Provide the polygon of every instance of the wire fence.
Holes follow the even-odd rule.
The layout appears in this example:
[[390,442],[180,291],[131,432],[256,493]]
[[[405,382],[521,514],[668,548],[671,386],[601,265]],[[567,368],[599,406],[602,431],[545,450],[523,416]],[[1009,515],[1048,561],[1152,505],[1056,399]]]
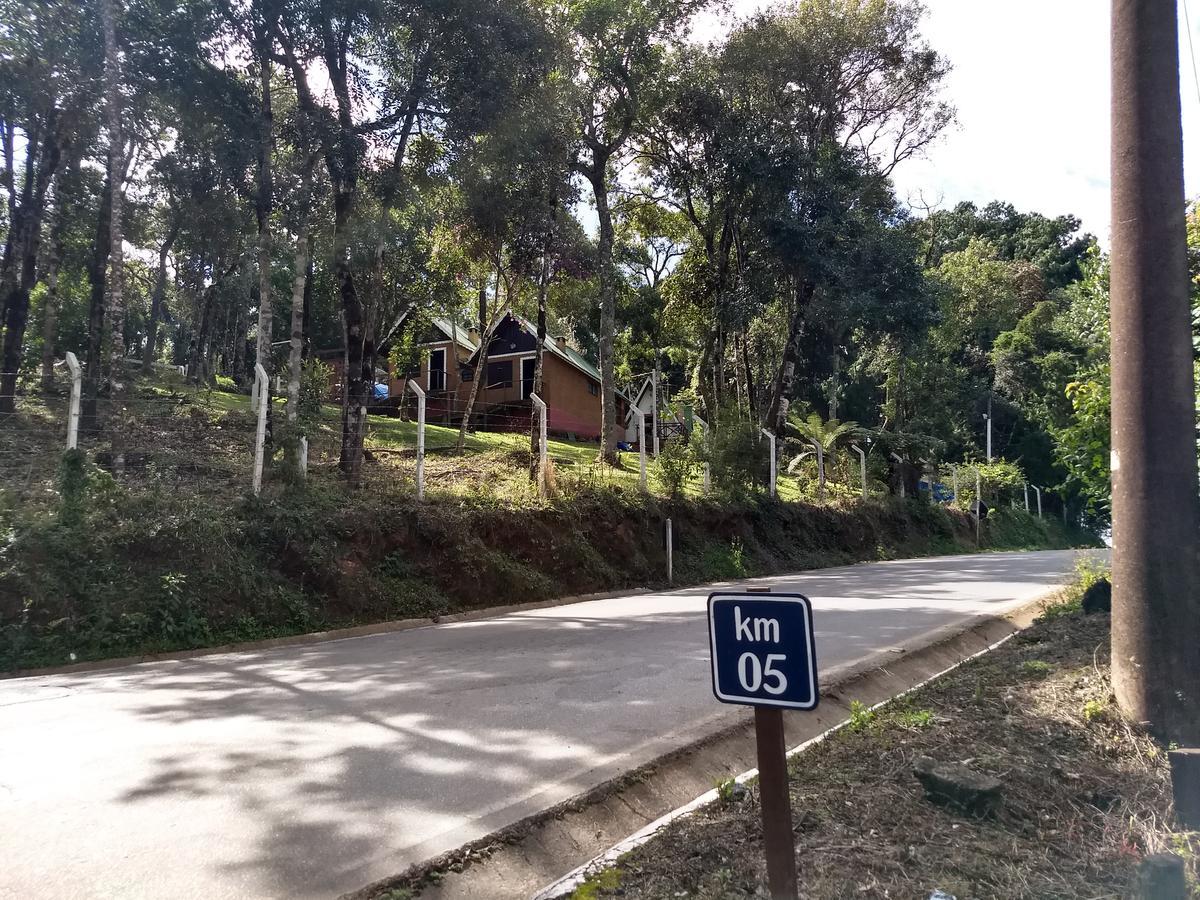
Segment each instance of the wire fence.
[[[286,462],[282,444],[289,436],[286,405],[275,396],[262,418],[252,396],[197,386],[172,367],[131,379],[122,395],[90,396],[77,364],[58,366],[48,384],[34,373],[18,373],[15,380],[0,373],[0,384],[15,384],[15,389],[0,396],[0,485],[21,498],[54,497],[64,452],[71,444],[74,415],[77,446],[90,462],[130,486],[236,497],[285,477],[295,478],[294,458]],[[616,483],[648,490],[654,479],[650,420],[621,406],[616,424],[623,453],[617,468],[599,460],[599,400],[584,388],[574,393],[558,384],[547,389],[544,431],[528,385],[487,387],[470,403],[468,383],[449,390],[405,389],[371,404],[364,444],[363,481],[386,481],[421,498],[427,489],[495,491],[504,482],[509,490],[526,486],[546,495],[553,481],[560,490],[580,490]],[[820,454],[801,454],[797,464],[780,458],[770,474],[768,492],[781,498],[828,502],[853,502],[890,493],[905,494],[905,480],[889,462],[844,445]],[[1041,514],[1046,489],[1033,485],[989,485],[970,464],[951,466],[923,460],[902,460],[896,465],[918,470],[916,497],[977,513],[979,492],[990,507],[1001,503]],[[303,472],[323,475],[337,472],[342,448],[342,410],[327,404],[306,435]],[[673,411],[660,411],[660,446],[704,437],[702,422],[689,434]],[[699,496],[709,491],[708,469],[696,474],[688,492]],[[763,460],[771,460],[772,435],[764,431]],[[544,461],[534,451],[543,432],[548,436]],[[457,455],[460,439],[467,454]]]

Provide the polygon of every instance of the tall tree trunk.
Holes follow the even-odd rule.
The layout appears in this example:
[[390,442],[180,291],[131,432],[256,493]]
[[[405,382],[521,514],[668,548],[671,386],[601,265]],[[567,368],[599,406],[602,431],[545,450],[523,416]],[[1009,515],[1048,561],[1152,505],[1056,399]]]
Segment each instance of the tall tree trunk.
[[314,238],[310,229],[307,237],[309,249],[304,289],[303,304],[302,344],[301,356],[302,361],[307,361],[309,355],[311,343],[311,322],[313,301],[315,266],[314,256],[310,249],[314,246]]
[[168,272],[167,267],[168,256],[181,228],[181,222],[178,216],[173,214],[172,223],[159,249],[155,285],[153,291],[149,321],[147,325],[147,336],[143,354],[144,371],[149,373],[157,354],[157,345],[158,327],[165,299]]
[[117,45],[115,0],[102,0],[101,7],[104,34],[106,111],[108,138],[108,175],[112,190],[108,270],[108,308],[110,327],[109,363],[113,422],[111,437],[113,448],[113,467],[116,474],[124,471],[123,425],[118,417],[123,416],[126,386],[124,329],[125,319],[123,288],[123,180],[125,168],[122,122],[121,75],[119,49]]
[[106,177],[102,191],[91,257],[88,264],[89,296],[89,309],[81,426],[86,430],[97,430],[99,425],[97,407],[103,379],[103,360],[102,356],[104,329],[106,320],[107,268],[110,246],[111,211],[113,187],[111,179]]
[[[532,389],[542,400],[543,382],[543,367],[544,351],[547,334],[547,307],[549,285],[551,276],[551,263],[549,249],[549,240],[543,250],[541,269],[539,275],[537,302],[537,339],[534,376]],[[531,423],[531,479],[537,479],[541,451],[540,440],[540,429],[538,419],[534,414]]]
[[[251,271],[252,262],[248,257],[244,262],[237,286],[232,353],[232,376],[238,387],[243,387],[247,384],[249,366],[246,361],[246,335],[248,328],[247,315],[252,295],[251,282],[252,278]],[[252,384],[252,374],[250,378]]]
[[295,257],[295,274],[293,280],[291,299],[289,359],[289,375],[287,395],[287,416],[289,423],[293,424],[297,421],[300,396],[303,357],[305,296],[308,277],[309,240],[306,226],[302,227],[298,233]]
[[616,328],[615,313],[617,285],[617,275],[614,262],[614,231],[611,211],[608,200],[605,166],[597,159],[591,179],[599,222],[599,236],[597,248],[600,303],[599,346],[602,408],[600,446],[600,459],[613,464],[617,460],[615,427],[616,419],[614,341]]
[[[258,57],[260,78],[259,154],[257,191],[255,208],[258,230],[258,281],[259,301],[255,363],[263,367],[269,377],[272,373],[271,354],[273,323],[271,280],[271,217],[273,209],[273,114],[271,92],[271,43],[265,22],[260,29],[256,27],[256,53]],[[269,396],[269,384],[265,393]]]
[[[474,408],[486,374],[489,351],[493,335],[493,330],[487,320],[487,308],[486,279],[480,284],[479,299],[479,309],[481,326],[480,331],[481,338],[478,353],[475,375],[461,421],[455,452],[462,453],[465,449],[466,435]],[[497,271],[496,284],[496,308],[500,309],[500,275]]]
[[42,336],[43,342],[41,369],[41,384],[43,392],[49,392],[53,388],[56,351],[57,327],[60,301],[59,292],[59,277],[64,255],[64,237],[67,219],[66,198],[64,188],[65,178],[60,178],[57,184],[55,218],[51,233],[50,254],[47,267]]
[[796,367],[800,357],[800,344],[807,307],[815,289],[811,283],[801,280],[796,286],[795,295],[788,337],[778,375],[774,386],[766,420],[775,433],[781,435],[785,434],[788,412],[794,387]]
[[294,275],[292,285],[291,301],[288,390],[287,397],[287,416],[289,423],[295,423],[297,419],[300,393],[305,327],[305,300],[308,289],[310,257],[307,209],[297,227],[297,240],[294,261]]
[[761,422],[760,413],[758,406],[756,386],[748,348],[748,334],[743,330],[741,337],[742,360],[745,373],[745,383],[751,421]]
[[360,482],[367,418],[367,408],[373,384],[373,374],[370,370],[373,348],[368,346],[367,324],[365,311],[354,281],[350,259],[349,234],[354,196],[343,191],[335,195],[335,226],[334,233],[335,255],[334,272],[340,295],[346,342],[344,382],[344,413],[339,467],[353,486]]
[[[3,305],[4,331],[0,365],[0,415],[11,415],[15,410],[15,395],[29,308],[30,294],[36,282],[39,244],[48,188],[61,159],[62,149],[56,137],[56,123],[52,120],[47,126],[45,135],[32,134],[26,152],[32,157],[26,167],[26,180],[10,226],[0,276],[0,301]],[[37,165],[32,160],[33,156],[37,156]]]

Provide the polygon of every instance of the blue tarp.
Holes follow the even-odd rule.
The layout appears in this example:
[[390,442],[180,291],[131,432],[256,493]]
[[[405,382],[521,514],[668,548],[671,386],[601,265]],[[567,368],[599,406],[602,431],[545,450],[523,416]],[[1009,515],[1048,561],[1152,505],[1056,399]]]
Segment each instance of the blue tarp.
[[385,383],[375,383],[373,387],[373,399],[377,401],[386,400],[389,395],[389,386]]

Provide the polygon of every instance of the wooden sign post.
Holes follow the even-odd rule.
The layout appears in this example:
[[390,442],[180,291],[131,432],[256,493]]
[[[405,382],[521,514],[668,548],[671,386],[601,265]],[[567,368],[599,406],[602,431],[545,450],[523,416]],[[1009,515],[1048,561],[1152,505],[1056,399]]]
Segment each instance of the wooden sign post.
[[812,710],[818,705],[818,692],[811,606],[807,598],[797,594],[771,594],[768,589],[740,594],[716,593],[709,596],[709,627],[714,695],[722,702],[754,706],[763,840],[771,900],[797,900],[798,892],[783,716],[783,709]]

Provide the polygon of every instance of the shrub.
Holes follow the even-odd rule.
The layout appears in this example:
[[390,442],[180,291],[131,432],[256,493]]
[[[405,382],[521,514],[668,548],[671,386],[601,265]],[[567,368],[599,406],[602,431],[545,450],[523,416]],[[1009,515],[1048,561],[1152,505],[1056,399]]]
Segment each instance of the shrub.
[[658,456],[653,463],[652,474],[656,484],[672,501],[682,497],[686,484],[696,477],[700,464],[693,447],[680,441],[670,441],[662,446]]
[[710,465],[712,486],[715,493],[728,500],[742,500],[766,483],[769,463],[767,446],[756,425],[730,416],[707,433],[701,449],[701,458]]

